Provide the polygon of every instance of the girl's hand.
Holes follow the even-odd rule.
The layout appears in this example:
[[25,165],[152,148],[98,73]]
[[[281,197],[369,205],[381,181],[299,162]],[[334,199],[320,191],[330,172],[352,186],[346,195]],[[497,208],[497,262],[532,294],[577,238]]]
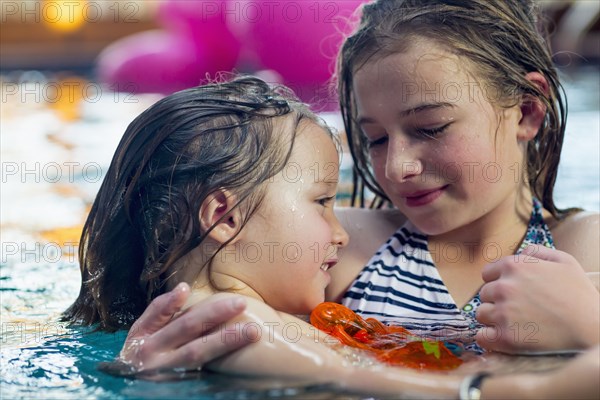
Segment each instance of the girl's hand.
[[476,338],[478,343],[487,349],[510,353],[527,352],[548,352],[583,349],[598,344],[600,333],[600,294],[577,261],[567,253],[539,246],[530,246],[519,255],[505,257],[484,267],[482,274],[485,283],[481,289],[480,294],[482,303],[477,312],[477,319],[487,326],[478,332]]
[[489,399],[557,399],[600,399],[600,346],[596,346],[571,360],[563,367],[547,372],[508,374],[504,375],[492,376],[484,380],[482,388],[482,398]]
[[172,369],[199,370],[205,364],[217,358],[252,342],[253,338],[248,334],[243,335],[239,334],[224,335],[218,330],[212,332],[214,328],[241,313],[246,307],[246,301],[240,297],[218,300],[209,304],[201,304],[193,306],[174,318],[174,315],[180,312],[190,294],[190,287],[182,282],[173,290],[154,299],[142,315],[131,328],[119,356],[119,362],[128,366],[131,374]]

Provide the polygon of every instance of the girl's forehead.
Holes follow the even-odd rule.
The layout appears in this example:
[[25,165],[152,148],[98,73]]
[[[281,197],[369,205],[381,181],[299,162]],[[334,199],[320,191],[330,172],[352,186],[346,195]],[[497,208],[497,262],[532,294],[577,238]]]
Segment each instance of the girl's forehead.
[[408,81],[414,81],[433,78],[442,79],[460,79],[472,75],[473,69],[471,63],[454,53],[432,41],[419,41],[402,51],[374,57],[354,72],[356,80],[372,79],[393,76],[395,80],[401,79]]
[[381,106],[385,107],[385,101],[381,98],[394,94],[395,102],[406,102],[431,100],[440,101],[446,97],[452,97],[455,92],[467,91],[476,86],[482,81],[479,77],[473,64],[464,58],[449,51],[445,48],[430,41],[410,46],[406,51],[390,54],[380,58],[372,59],[355,72],[353,90],[359,108],[366,102],[375,102]]

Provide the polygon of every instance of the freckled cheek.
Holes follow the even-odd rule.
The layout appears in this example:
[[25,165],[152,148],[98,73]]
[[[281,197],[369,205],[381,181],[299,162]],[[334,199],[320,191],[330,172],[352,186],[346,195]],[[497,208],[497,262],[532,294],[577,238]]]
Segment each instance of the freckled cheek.
[[378,180],[382,180],[385,178],[386,168],[386,158],[384,157],[371,157],[371,159],[370,163],[373,170],[373,172],[375,176]]

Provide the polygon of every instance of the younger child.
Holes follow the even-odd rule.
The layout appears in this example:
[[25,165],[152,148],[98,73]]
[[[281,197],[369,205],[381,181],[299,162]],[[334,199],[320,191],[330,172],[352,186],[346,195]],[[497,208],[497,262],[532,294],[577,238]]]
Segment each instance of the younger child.
[[417,372],[396,368],[359,369],[348,365],[344,357],[322,343],[328,337],[292,314],[307,314],[324,300],[324,292],[331,279],[328,270],[337,264],[339,249],[347,244],[348,236],[337,220],[333,208],[338,179],[339,156],[330,131],[304,106],[282,90],[273,89],[257,78],[238,78],[229,83],[208,85],[179,92],[160,100],[132,122],[123,136],[84,227],[80,256],[82,284],[78,300],[64,313],[67,320],[109,331],[127,327],[137,318],[153,298],[183,282],[191,286],[192,294],[189,304],[203,302],[206,306],[235,294],[244,296],[248,305],[246,312],[230,321],[229,327],[240,324],[257,337],[256,342],[206,366],[212,370],[248,374],[306,377],[372,393],[394,394],[404,390],[425,390],[429,393],[458,393],[459,377],[440,375],[428,380]]

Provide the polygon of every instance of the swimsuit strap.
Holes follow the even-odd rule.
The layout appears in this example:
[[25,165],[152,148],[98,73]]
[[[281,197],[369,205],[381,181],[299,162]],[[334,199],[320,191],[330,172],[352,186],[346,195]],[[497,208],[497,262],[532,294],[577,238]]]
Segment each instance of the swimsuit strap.
[[543,218],[542,210],[543,210],[541,202],[537,198],[533,197],[533,208],[526,234],[519,248],[516,252],[517,255],[526,247],[533,244],[543,245],[550,248],[555,248],[553,238],[549,229]]

